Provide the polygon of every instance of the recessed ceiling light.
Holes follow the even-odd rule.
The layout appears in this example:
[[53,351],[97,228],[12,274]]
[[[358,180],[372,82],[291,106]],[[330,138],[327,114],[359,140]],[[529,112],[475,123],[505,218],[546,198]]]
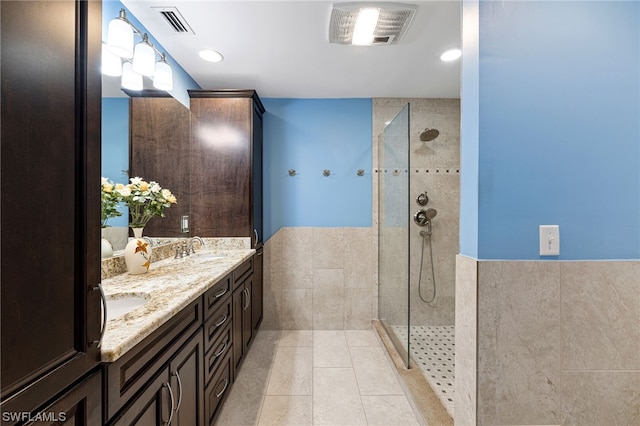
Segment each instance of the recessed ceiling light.
[[218,52],[214,50],[208,49],[204,49],[199,52],[199,56],[204,60],[206,61],[215,63],[220,62],[223,60],[223,55]]
[[441,60],[446,62],[455,60],[461,57],[462,51],[458,48],[453,48],[455,49],[450,49],[444,52],[440,57]]

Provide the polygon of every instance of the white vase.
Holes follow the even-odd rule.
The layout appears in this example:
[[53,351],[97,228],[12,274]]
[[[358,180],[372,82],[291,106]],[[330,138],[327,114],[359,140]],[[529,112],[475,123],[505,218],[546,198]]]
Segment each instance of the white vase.
[[[113,255],[113,247],[109,240],[107,240],[102,234],[101,243],[101,258],[105,258],[112,257]],[[104,234],[104,228],[102,228],[100,233]]]
[[151,264],[152,248],[148,241],[142,238],[143,228],[132,228],[135,237],[131,239],[125,247],[124,256],[128,272],[133,275],[147,273]]

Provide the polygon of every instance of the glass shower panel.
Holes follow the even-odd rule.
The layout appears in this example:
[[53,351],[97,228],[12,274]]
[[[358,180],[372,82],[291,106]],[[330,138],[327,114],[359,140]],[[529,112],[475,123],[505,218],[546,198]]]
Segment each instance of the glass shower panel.
[[379,211],[378,215],[379,228],[378,232],[379,262],[379,291],[378,300],[379,318],[406,364],[409,368],[409,333],[401,330],[408,331],[410,314],[409,307],[409,218],[407,214],[409,206],[409,105],[408,103],[386,127],[379,143],[379,191],[378,195]]

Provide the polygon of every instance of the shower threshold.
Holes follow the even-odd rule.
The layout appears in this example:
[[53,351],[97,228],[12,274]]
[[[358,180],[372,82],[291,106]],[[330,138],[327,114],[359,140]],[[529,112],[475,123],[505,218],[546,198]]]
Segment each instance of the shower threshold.
[[[455,370],[455,326],[411,326],[411,344],[410,351],[413,364],[418,366],[447,411],[452,418],[454,414]],[[390,326],[400,340],[406,342],[407,338],[407,326]]]

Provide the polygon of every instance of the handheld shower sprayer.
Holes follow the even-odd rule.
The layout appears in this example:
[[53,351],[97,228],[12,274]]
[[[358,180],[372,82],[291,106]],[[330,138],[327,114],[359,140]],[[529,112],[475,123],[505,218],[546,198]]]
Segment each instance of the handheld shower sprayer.
[[[419,226],[427,228],[420,231],[420,235],[422,238],[421,250],[420,269],[418,284],[418,293],[421,300],[426,303],[431,303],[435,300],[437,288],[436,288],[432,239],[432,220],[437,216],[437,210],[433,208],[425,209],[419,209],[414,215],[414,222]],[[424,255],[424,248],[428,241],[431,265],[432,288],[433,288],[432,296],[429,298],[425,298],[422,294],[422,286]]]

